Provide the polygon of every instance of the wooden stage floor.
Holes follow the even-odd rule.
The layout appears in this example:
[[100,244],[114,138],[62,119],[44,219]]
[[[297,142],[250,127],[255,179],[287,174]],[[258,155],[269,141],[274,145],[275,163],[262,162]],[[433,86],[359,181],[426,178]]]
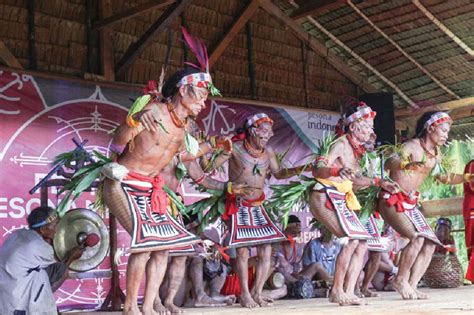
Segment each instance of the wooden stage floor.
[[[460,314],[462,313],[474,315],[474,286],[464,286],[454,289],[421,289],[421,291],[426,292],[432,297],[428,300],[402,300],[396,292],[381,292],[382,297],[366,299],[369,305],[361,306],[356,306],[340,307],[322,298],[303,300],[280,300],[275,302],[273,306],[264,308],[248,309],[244,309],[237,305],[220,308],[184,308],[185,314],[192,315],[245,315],[249,314],[256,315],[270,314],[274,315],[305,314],[326,314],[343,315],[362,314],[366,315],[375,314]],[[86,312],[64,313],[69,315],[73,314],[82,315],[109,315],[122,314],[119,312],[100,312]]]

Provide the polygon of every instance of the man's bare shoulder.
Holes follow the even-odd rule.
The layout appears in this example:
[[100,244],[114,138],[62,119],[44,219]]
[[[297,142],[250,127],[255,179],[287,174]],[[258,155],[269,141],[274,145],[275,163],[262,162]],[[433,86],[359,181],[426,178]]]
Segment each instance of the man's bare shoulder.
[[344,149],[348,144],[348,142],[346,138],[344,137],[340,137],[333,143],[331,147],[330,152],[338,152]]
[[401,146],[402,149],[408,151],[413,150],[419,148],[419,140],[416,138],[412,139],[411,139],[403,143]]

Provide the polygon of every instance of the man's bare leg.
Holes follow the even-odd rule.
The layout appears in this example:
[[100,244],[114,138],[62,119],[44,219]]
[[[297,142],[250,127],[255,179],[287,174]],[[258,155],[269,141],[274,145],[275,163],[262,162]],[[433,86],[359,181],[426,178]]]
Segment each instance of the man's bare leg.
[[235,303],[236,299],[235,295],[222,295],[220,294],[221,290],[225,283],[227,274],[225,267],[223,271],[220,275],[219,275],[210,281],[209,285],[210,297],[214,300],[218,302],[226,303],[227,305],[231,305]]
[[141,282],[150,253],[146,252],[147,253],[139,253],[131,254],[128,260],[126,275],[126,292],[127,292],[124,304],[123,314],[130,315],[141,314],[141,313],[138,307],[138,293]]
[[415,235],[409,243],[402,251],[400,260],[398,273],[393,282],[393,286],[396,291],[401,295],[403,299],[417,299],[416,293],[410,285],[408,280],[411,268],[413,265],[423,245],[424,238]]
[[436,245],[432,242],[428,240],[424,240],[424,243],[422,248],[416,259],[414,264],[411,270],[409,281],[410,286],[412,287],[416,294],[418,299],[428,299],[429,297],[427,294],[420,291],[417,288],[418,283],[428,267],[431,261],[432,256],[435,250]]
[[336,259],[336,264],[334,280],[333,286],[329,295],[329,301],[334,303],[338,303],[341,305],[350,305],[350,299],[344,291],[344,282],[351,258],[359,242],[355,240],[350,240],[347,244],[343,246],[339,254]]
[[179,256],[171,258],[171,263],[169,267],[168,274],[169,284],[168,282],[168,287],[165,298],[164,303],[165,308],[169,310],[173,314],[184,312],[174,304],[174,300],[177,293],[182,283],[185,273],[186,262],[187,256]]
[[299,274],[299,276],[309,279],[313,279],[313,277],[317,275],[319,280],[324,280],[328,281],[333,279],[333,278],[319,262],[317,262],[309,265],[303,268],[303,269]]
[[237,254],[235,266],[236,271],[239,278],[240,286],[241,288],[240,303],[242,307],[253,308],[260,306],[253,299],[249,291],[248,284],[248,268],[249,250],[246,248],[236,248]]
[[251,293],[253,300],[261,306],[266,306],[271,305],[272,299],[268,297],[264,298],[262,294],[264,284],[268,277],[268,272],[270,268],[271,250],[271,244],[265,244],[257,246],[257,254],[258,260],[256,270],[256,275],[253,288]]
[[159,309],[156,299],[159,289],[164,277],[167,267],[168,253],[167,249],[162,251],[156,251],[152,252],[146,266],[146,283],[144,296],[144,300],[142,308],[143,312],[143,315],[154,314],[167,315],[170,313],[165,309]]
[[363,300],[354,294],[356,284],[363,267],[364,256],[367,250],[367,242],[362,240],[357,242],[357,240],[353,240],[357,244],[350,261],[346,274],[345,282],[346,293],[350,300],[350,304],[355,305],[360,305],[365,304]]
[[198,256],[192,258],[189,268],[189,271],[195,297],[194,304],[195,307],[219,307],[224,306],[227,304],[214,300],[208,296],[204,289],[203,270],[203,258]]
[[380,294],[373,292],[369,290],[369,286],[371,283],[375,275],[379,268],[379,264],[381,259],[382,253],[379,252],[369,251],[369,258],[366,264],[365,272],[365,276],[362,285],[361,290],[362,294],[366,297],[380,297]]

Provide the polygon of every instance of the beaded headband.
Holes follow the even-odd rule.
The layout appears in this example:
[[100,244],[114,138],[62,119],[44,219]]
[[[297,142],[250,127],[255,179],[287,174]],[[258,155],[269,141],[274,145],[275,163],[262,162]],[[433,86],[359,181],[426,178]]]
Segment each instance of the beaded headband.
[[267,122],[273,125],[273,121],[267,114],[263,113],[259,113],[247,118],[244,126],[246,127],[244,128],[249,128],[253,126],[253,125],[257,126],[261,124],[262,123]]
[[447,121],[452,122],[452,120],[450,116],[444,112],[436,112],[426,121],[424,125],[424,129],[426,129],[430,127],[431,126],[436,126]]
[[371,109],[366,103],[362,102],[360,102],[356,112],[350,115],[344,119],[344,125],[348,125],[356,121],[362,120],[365,119],[373,118],[376,116],[376,112]]

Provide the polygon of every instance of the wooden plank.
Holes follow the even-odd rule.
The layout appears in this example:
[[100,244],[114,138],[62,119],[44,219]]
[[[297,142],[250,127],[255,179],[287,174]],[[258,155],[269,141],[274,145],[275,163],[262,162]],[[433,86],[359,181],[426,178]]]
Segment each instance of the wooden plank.
[[225,50],[232,40],[238,33],[246,24],[248,20],[252,17],[257,10],[259,6],[259,0],[252,0],[246,8],[232,26],[224,36],[212,53],[210,54],[209,61],[209,66],[212,67]]
[[352,69],[346,64],[344,60],[333,53],[327,48],[323,42],[315,38],[306,32],[299,24],[284,13],[279,7],[275,5],[269,0],[260,0],[260,4],[263,9],[289,27],[294,32],[296,36],[302,40],[313,50],[319,55],[325,58],[333,67],[344,75],[351,81],[365,92],[370,93],[378,91],[376,87],[369,83],[368,80]]
[[4,42],[0,40],[0,59],[3,63],[9,67],[15,68],[18,69],[23,69],[23,67],[18,60],[10,51],[6,46]]
[[433,200],[425,201],[421,203],[421,210],[426,217],[446,216],[451,215],[461,215],[462,211],[463,197],[456,197],[454,198],[449,198]]
[[186,6],[192,1],[190,0],[180,0],[182,1],[177,1],[166,10],[160,17],[142,36],[139,40],[132,44],[130,46],[120,61],[116,64],[116,75],[119,76],[123,75],[125,72],[139,55],[152,41],[156,35],[164,30],[171,22],[175,17],[180,15],[183,11]]
[[[101,70],[106,81],[115,81],[114,55],[112,41],[112,29],[109,27],[105,27],[100,29],[100,58]],[[99,5],[99,13],[101,18],[104,19],[112,15],[112,0],[100,0]]]
[[175,2],[175,0],[154,0],[131,8],[125,11],[112,16],[104,16],[101,20],[96,22],[92,25],[92,29],[96,30],[111,26],[115,24],[119,23],[136,16],[151,11],[149,10],[154,10],[163,8]]
[[[474,97],[467,97],[458,100],[450,101],[443,103],[437,104],[435,108],[431,107],[427,107],[419,110],[420,115],[421,113],[433,110],[451,110],[463,108],[463,107],[474,106]],[[413,109],[403,108],[404,109],[399,109],[395,111],[395,114],[397,118],[401,118],[413,116]]]
[[28,32],[28,50],[29,68],[33,70],[37,69],[36,55],[35,42],[35,0],[28,0],[26,4],[27,6],[27,10]]
[[312,16],[320,14],[326,11],[326,12],[332,10],[336,9],[345,5],[345,1],[335,0],[312,0],[307,2],[298,8],[293,11],[290,15],[291,19],[297,20],[308,16]]

